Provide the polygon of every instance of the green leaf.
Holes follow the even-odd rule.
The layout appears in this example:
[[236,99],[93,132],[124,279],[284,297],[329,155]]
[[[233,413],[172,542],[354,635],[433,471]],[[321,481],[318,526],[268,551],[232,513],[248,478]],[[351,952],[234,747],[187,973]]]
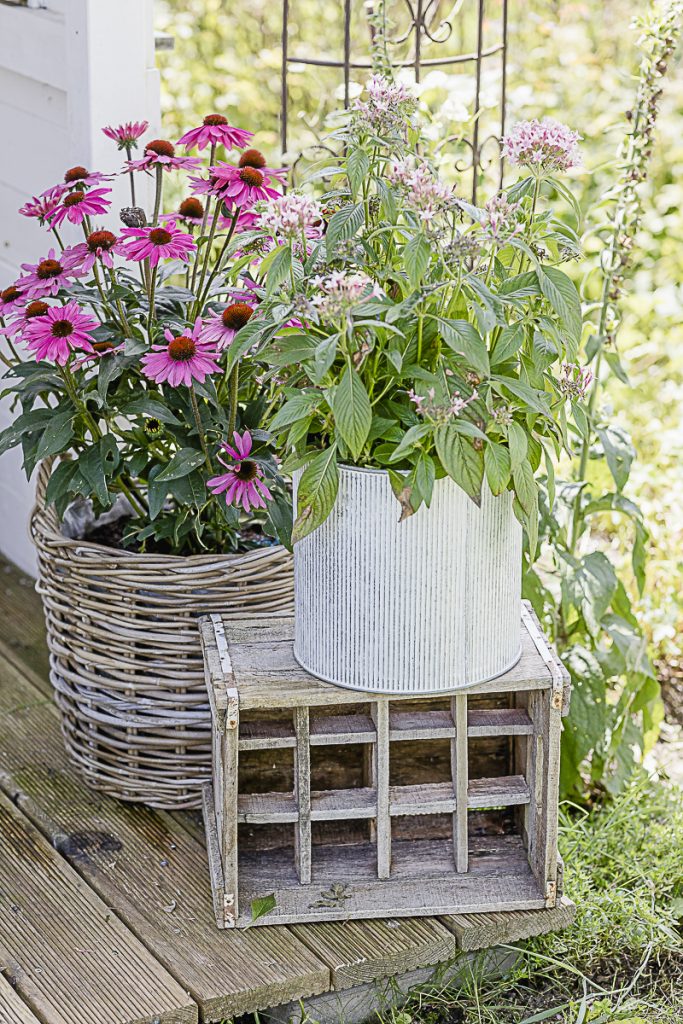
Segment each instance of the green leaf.
[[439,318],[438,322],[443,339],[453,351],[464,356],[467,363],[482,377],[488,376],[490,371],[489,358],[486,343],[474,326],[467,321]]
[[504,492],[510,480],[511,474],[511,462],[509,450],[503,445],[497,442],[490,441],[486,446],[484,452],[484,463],[487,481],[493,494],[498,495]]
[[513,471],[519,467],[526,458],[528,453],[528,440],[526,432],[520,424],[513,420],[507,428],[511,467]]
[[297,516],[292,533],[292,540],[294,544],[314,531],[327,517],[331,511],[337,496],[338,484],[337,449],[335,444],[328,449],[320,452],[313,458],[304,471],[298,483],[297,492]]
[[423,279],[429,264],[432,250],[428,239],[423,234],[419,233],[412,237],[404,247],[403,254],[405,268],[410,282],[413,288],[417,288]]
[[560,319],[570,344],[568,346],[568,355],[570,359],[575,359],[577,355],[582,333],[582,315],[580,299],[576,287],[569,277],[562,271],[555,267],[543,267],[539,265],[537,272],[542,293]]
[[272,912],[275,908],[277,904],[276,899],[274,894],[270,894],[262,897],[258,897],[251,901],[250,905],[251,915],[251,919],[250,924],[254,924],[259,919]]
[[618,490],[622,491],[629,478],[631,466],[635,457],[635,452],[629,436],[624,430],[616,426],[611,425],[604,427],[597,427],[596,432],[601,442],[607,463]]
[[320,400],[319,392],[302,392],[288,399],[276,414],[268,425],[269,429],[274,435],[288,428],[296,422],[309,416]]
[[139,414],[151,418],[156,418],[162,423],[174,425],[180,425],[180,421],[173,412],[169,409],[161,402],[148,397],[143,397],[137,399],[123,407],[121,411],[127,416]]
[[372,410],[369,397],[360,376],[354,370],[347,366],[334,393],[333,404],[333,412],[336,424],[343,439],[348,446],[354,458],[358,458],[367,439],[372,421]]
[[204,461],[204,453],[191,448],[182,448],[174,454],[169,462],[158,475],[156,478],[158,482],[174,480],[187,475],[200,466]]
[[484,469],[484,460],[483,453],[475,449],[472,444],[464,440],[452,424],[438,428],[435,434],[435,444],[438,456],[445,471],[465,492],[476,504],[480,506]]
[[54,504],[57,506],[63,498],[69,494],[69,485],[71,480],[78,469],[78,462],[71,460],[63,460],[53,470],[50,477],[46,491],[45,500],[46,505]]
[[66,451],[70,446],[73,436],[73,426],[74,413],[70,411],[54,416],[48,423],[43,432],[35,454],[36,462],[41,460],[51,455],[60,454]]
[[351,150],[346,160],[346,170],[353,194],[355,198],[360,191],[367,176],[370,168],[370,161],[367,153],[360,147]]
[[537,511],[538,487],[534,478],[530,462],[525,458],[521,463],[513,468],[512,474],[515,493],[522,508],[528,517],[535,516]]
[[494,366],[514,357],[522,346],[524,341],[524,326],[521,322],[517,322],[504,328],[498,336],[491,355],[491,361]]
[[498,374],[492,376],[493,388],[504,397],[507,397],[506,390],[530,409],[544,415],[549,415],[548,398],[544,392],[530,387],[517,379]]
[[433,489],[436,476],[436,468],[433,459],[425,453],[421,453],[415,467],[415,483],[427,507],[431,504]]
[[99,445],[94,445],[79,455],[78,464],[80,469],[92,490],[93,496],[102,506],[110,505],[110,500],[104,468],[104,459]]
[[268,268],[266,278],[267,294],[272,294],[279,285],[289,276],[292,263],[291,249],[289,245],[280,246]]
[[329,222],[326,234],[326,249],[328,258],[332,259],[336,257],[336,248],[340,242],[354,235],[364,222],[364,212],[363,203],[346,206],[333,215]]
[[601,628],[601,621],[606,614],[617,589],[617,579],[613,566],[604,553],[597,551],[585,555],[571,572],[570,591],[576,606],[580,609],[589,631],[593,635],[597,635]]
[[154,521],[162,510],[168,495],[168,485],[163,482],[158,482],[158,478],[163,468],[158,465],[153,467],[149,474],[147,495],[150,520]]

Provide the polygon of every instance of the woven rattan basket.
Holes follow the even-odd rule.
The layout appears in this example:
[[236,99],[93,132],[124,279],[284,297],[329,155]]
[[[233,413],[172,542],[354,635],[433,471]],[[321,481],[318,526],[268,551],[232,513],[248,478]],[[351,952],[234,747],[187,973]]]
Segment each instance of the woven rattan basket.
[[293,611],[292,555],[277,545],[240,555],[181,557],[130,553],[62,535],[54,509],[45,507],[44,496],[52,467],[44,462],[38,473],[36,505],[30,523],[39,558],[39,589],[46,617],[51,676],[67,749],[89,785],[122,799],[164,809],[199,808],[202,784],[211,778],[211,719],[195,617],[215,611],[237,617]]

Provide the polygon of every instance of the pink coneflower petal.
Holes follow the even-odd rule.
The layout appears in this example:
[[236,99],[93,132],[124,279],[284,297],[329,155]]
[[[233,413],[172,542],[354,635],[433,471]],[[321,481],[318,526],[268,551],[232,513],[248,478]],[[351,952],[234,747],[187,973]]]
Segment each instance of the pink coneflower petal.
[[109,138],[116,142],[119,150],[126,149],[130,147],[137,148],[137,142],[147,130],[150,124],[146,121],[137,122],[129,121],[117,126],[107,126],[102,129],[103,133]]
[[196,245],[191,235],[178,229],[175,220],[169,219],[163,226],[136,228],[124,228],[121,233],[122,242],[116,251],[126,258],[138,262],[149,259],[151,267],[156,267],[160,260],[168,258],[188,261],[190,253],[196,251]]
[[17,286],[25,291],[29,300],[38,299],[50,296],[56,296],[61,288],[66,288],[73,278],[82,276],[82,271],[75,267],[67,268],[62,261],[61,255],[57,255],[54,249],[51,249],[46,257],[35,265],[27,264],[22,264],[22,270],[28,272],[17,281]]
[[212,346],[200,340],[202,320],[198,317],[190,334],[175,336],[169,331],[165,330],[166,344],[157,344],[152,346],[152,351],[144,355],[141,361],[143,374],[158,383],[168,382],[173,388],[183,384],[189,387],[195,380],[202,384],[208,375],[221,372],[217,363],[218,351]]
[[77,349],[92,353],[94,337],[92,333],[99,325],[96,319],[84,313],[74,300],[61,307],[51,307],[42,315],[34,318],[27,325],[23,333],[23,339],[38,361],[45,360],[53,361],[62,366],[67,363],[72,352]]
[[223,145],[226,149],[243,148],[253,136],[253,132],[231,126],[223,115],[211,114],[204,118],[202,125],[188,131],[178,140],[178,145],[184,145],[187,152],[195,147],[201,150],[211,145]]
[[221,443],[220,450],[228,454],[235,464],[229,465],[219,454],[218,459],[228,472],[212,478],[207,482],[207,486],[215,496],[223,493],[226,504],[241,506],[247,514],[253,508],[265,508],[267,500],[272,500],[272,494],[263,481],[263,473],[257,462],[249,458],[252,450],[252,438],[247,430],[241,436],[236,430],[233,435],[234,446],[225,441]]
[[50,217],[51,226],[59,227],[65,220],[77,225],[82,224],[86,218],[106,213],[112,202],[106,197],[111,195],[111,189],[105,188],[86,190],[80,188],[66,193],[63,197],[59,205]]
[[158,139],[145,144],[144,155],[141,159],[126,162],[126,170],[148,170],[160,165],[164,170],[185,169],[195,169],[201,165],[201,159],[175,155],[175,147],[170,141]]
[[59,205],[60,201],[67,187],[62,184],[54,186],[41,194],[40,196],[34,197],[22,206],[18,212],[23,216],[37,219],[41,225],[45,224],[55,211]]

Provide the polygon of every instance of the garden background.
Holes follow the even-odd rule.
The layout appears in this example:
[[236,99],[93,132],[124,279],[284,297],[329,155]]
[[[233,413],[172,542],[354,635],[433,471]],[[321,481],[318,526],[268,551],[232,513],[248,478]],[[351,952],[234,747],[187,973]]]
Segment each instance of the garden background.
[[[595,518],[587,546],[606,553],[625,582],[660,682],[666,713],[661,742],[645,761],[650,778],[639,772],[614,800],[596,810],[601,778],[576,795],[584,809],[566,808],[564,840],[568,892],[579,906],[578,925],[563,937],[538,942],[524,955],[514,976],[498,984],[473,977],[463,992],[431,990],[416,997],[399,1020],[518,1022],[553,1020],[581,1024],[585,1021],[679,1022],[683,1015],[683,961],[679,927],[683,918],[683,809],[679,790],[652,781],[652,773],[661,765],[672,779],[683,780],[683,655],[680,638],[683,628],[683,329],[683,76],[679,54],[667,73],[647,180],[639,187],[644,207],[624,296],[618,346],[630,383],[609,376],[600,400],[610,425],[630,436],[637,453],[624,494],[641,506],[650,535],[645,587],[640,597],[629,568],[633,527],[611,511]],[[570,187],[593,227],[600,221],[619,171],[615,155],[627,129],[637,83],[640,31],[630,26],[635,15],[647,15],[650,6],[640,0],[511,0],[508,63],[508,124],[520,118],[552,115],[581,131],[584,164],[571,173]],[[261,0],[227,6],[222,0],[158,0],[156,29],[173,37],[174,49],[159,53],[165,135],[174,138],[209,111],[224,112],[231,121],[258,127],[257,144],[268,153],[279,149],[281,6]],[[290,71],[291,151],[315,141],[324,132],[325,116],[342,98],[340,72],[294,65]],[[471,72],[425,71],[420,94],[433,116],[434,138],[457,131],[471,117],[473,96]],[[292,5],[293,55],[342,54],[341,5],[331,0],[297,0]],[[499,63],[485,64],[482,82],[483,107],[491,109],[500,96]],[[453,19],[458,47],[470,50],[476,25],[468,12]],[[360,3],[354,6],[353,53],[367,51],[367,28]],[[605,464],[595,460],[588,471],[597,490],[607,488]],[[592,235],[585,240],[589,266],[595,273],[597,240]],[[486,5],[487,25],[496,25],[501,5],[491,2]],[[453,10],[450,2],[434,4],[434,24]],[[584,270],[569,267],[580,284]]]

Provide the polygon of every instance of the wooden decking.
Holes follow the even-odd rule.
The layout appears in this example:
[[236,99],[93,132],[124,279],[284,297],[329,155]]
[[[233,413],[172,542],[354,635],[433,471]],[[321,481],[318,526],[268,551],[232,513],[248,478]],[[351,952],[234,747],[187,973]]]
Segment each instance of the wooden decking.
[[551,911],[496,915],[498,922],[478,915],[456,918],[336,923],[219,932],[215,925],[201,823],[196,815],[162,813],[117,802],[88,790],[68,761],[61,743],[58,715],[51,701],[40,604],[28,579],[0,563],[0,848],[0,1024],[179,1024],[214,1021],[316,995],[343,990],[446,961],[465,951],[567,925],[573,916],[570,904]]

